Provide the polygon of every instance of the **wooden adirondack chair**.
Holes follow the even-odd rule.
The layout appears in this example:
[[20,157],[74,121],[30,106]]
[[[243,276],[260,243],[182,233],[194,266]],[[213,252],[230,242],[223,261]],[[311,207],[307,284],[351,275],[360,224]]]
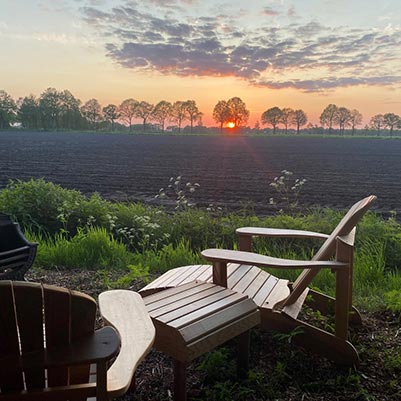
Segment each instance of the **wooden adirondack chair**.
[[[370,196],[354,204],[330,235],[298,230],[274,229],[249,227],[236,230],[239,235],[240,251],[216,249],[209,249],[202,252],[203,257],[214,263],[212,267],[207,265],[186,266],[170,270],[140,291],[145,296],[166,288],[179,286],[194,280],[212,282],[247,295],[258,305],[261,315],[261,328],[289,333],[299,327],[293,341],[341,364],[354,365],[358,364],[359,358],[357,351],[347,339],[349,322],[361,323],[360,313],[352,306],[353,251],[356,225],[377,197]],[[280,259],[252,253],[252,238],[257,236],[268,237],[313,238],[325,241],[311,261],[300,261]],[[305,301],[313,308],[325,314],[335,310],[335,333],[328,332],[298,319],[299,313]],[[336,297],[333,298],[307,288],[313,279],[322,268],[330,268],[336,275]],[[273,276],[259,267],[286,269],[304,269],[294,283]]]
[[[271,229],[247,227],[238,229],[240,244],[240,251],[212,249],[203,251],[202,255],[208,260],[213,262],[213,274],[226,279],[227,263],[238,263],[245,266],[274,268],[283,269],[303,269],[297,280],[293,283],[273,277],[263,270],[259,270],[260,277],[264,277],[263,283],[257,291],[253,299],[257,298],[261,314],[261,327],[288,333],[299,327],[299,334],[294,336],[294,341],[341,364],[356,365],[360,362],[357,351],[348,340],[348,327],[350,319],[356,323],[361,323],[361,317],[357,309],[352,306],[353,256],[356,225],[377,197],[371,195],[354,204],[329,236],[317,233],[294,230]],[[258,254],[252,253],[252,240],[254,236],[265,237],[316,238],[326,240],[311,261],[290,260],[275,258]],[[335,310],[335,332],[331,333],[302,321],[297,318],[308,295],[311,295],[310,307],[326,315],[330,310]],[[336,297],[333,298],[308,288],[312,280],[322,268],[330,268],[336,275]]]
[[[96,305],[94,299],[84,294],[58,287],[25,282],[1,281],[0,286],[0,400],[66,400],[83,401],[90,397],[105,401],[125,393],[130,386],[136,368],[152,345],[154,339],[155,331],[139,294],[129,291],[122,291],[115,294],[102,293],[100,303],[105,303],[102,312],[106,321],[115,326],[116,330],[111,327],[106,327],[95,331]],[[95,364],[97,372],[92,372]]]

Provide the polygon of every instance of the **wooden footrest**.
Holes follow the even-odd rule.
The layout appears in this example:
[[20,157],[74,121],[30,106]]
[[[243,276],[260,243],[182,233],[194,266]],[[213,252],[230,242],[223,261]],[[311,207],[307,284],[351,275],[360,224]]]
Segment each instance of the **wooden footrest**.
[[181,362],[188,362],[221,344],[256,326],[260,323],[260,316],[257,306],[248,296],[214,284],[196,281],[173,288],[145,297],[144,302],[156,328],[155,348]]

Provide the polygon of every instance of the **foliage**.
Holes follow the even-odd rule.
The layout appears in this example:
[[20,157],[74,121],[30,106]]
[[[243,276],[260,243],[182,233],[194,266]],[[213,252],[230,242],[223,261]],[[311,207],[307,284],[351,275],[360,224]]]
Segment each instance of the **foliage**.
[[247,122],[249,118],[249,110],[246,109],[246,104],[238,97],[232,97],[228,101],[222,100],[219,101],[214,108],[213,113],[213,118],[216,122],[220,124],[220,130],[221,132],[224,124],[230,122],[234,124],[234,127],[239,127],[244,126]]
[[266,124],[264,125],[270,124],[273,128],[273,134],[277,133],[276,132],[276,129],[278,125],[282,120],[283,116],[282,110],[278,107],[274,107],[267,110],[262,114],[261,119],[262,124]]
[[[343,212],[326,209],[314,209],[305,214],[292,215],[281,213],[274,216],[261,217],[238,213],[213,215],[208,211],[195,208],[180,208],[174,213],[169,213],[159,208],[133,203],[114,203],[106,201],[96,194],[88,198],[82,195],[79,191],[69,190],[43,180],[31,180],[26,182],[11,181],[6,188],[0,191],[0,212],[9,213],[41,243],[36,265],[50,267],[62,266],[109,268],[115,266],[126,267],[131,266],[131,278],[141,275],[160,273],[172,268],[184,265],[205,263],[200,256],[200,250],[213,247],[236,249],[237,239],[234,229],[245,226],[260,226],[278,228],[287,228],[330,233],[343,216]],[[393,218],[383,219],[372,213],[368,213],[357,227],[354,273],[354,293],[357,305],[371,309],[387,305],[397,305],[397,299],[392,291],[398,291],[401,286],[401,225]],[[277,257],[310,259],[321,244],[319,240],[303,239],[260,239],[254,241],[254,251]],[[313,286],[329,294],[334,294],[334,276],[329,269],[323,269],[314,280]],[[300,273],[296,271],[273,271],[277,276],[293,280]],[[94,249],[102,249],[102,253],[96,256]]]
[[66,238],[63,234],[58,234],[53,237],[49,238],[39,235],[39,236],[32,234],[28,236],[39,243],[38,254],[35,261],[36,265],[46,268],[66,268],[101,269],[126,269],[132,260],[132,255],[127,250],[124,245],[118,242],[103,228],[90,228],[86,230],[79,230],[77,234],[71,238]]
[[152,112],[152,117],[155,122],[158,123],[161,128],[162,132],[164,132],[165,128],[165,124],[169,117],[171,113],[172,109],[172,105],[170,102],[164,101],[159,101],[161,102],[157,103]]
[[8,128],[10,124],[15,118],[17,110],[17,106],[15,102],[11,96],[4,90],[0,90],[0,129]]
[[244,125],[248,122],[249,116],[249,110],[246,109],[246,104],[238,97],[232,97],[234,98],[230,98],[227,102],[227,106],[229,110],[229,118],[231,122],[233,122],[235,127],[240,127]]
[[215,122],[220,124],[220,131],[222,131],[223,126],[230,118],[230,111],[226,100],[220,100],[215,106],[213,112],[213,118]]
[[323,126],[327,126],[329,129],[330,132],[336,119],[336,116],[338,112],[338,107],[334,104],[329,104],[323,111],[320,116],[320,121]]
[[306,125],[307,121],[307,117],[304,111],[300,109],[298,109],[294,111],[292,115],[291,122],[293,124],[296,126],[297,134],[301,133],[300,132],[300,127]]
[[393,290],[386,292],[384,295],[384,301],[387,309],[391,311],[397,312],[401,312],[401,291],[399,290]]

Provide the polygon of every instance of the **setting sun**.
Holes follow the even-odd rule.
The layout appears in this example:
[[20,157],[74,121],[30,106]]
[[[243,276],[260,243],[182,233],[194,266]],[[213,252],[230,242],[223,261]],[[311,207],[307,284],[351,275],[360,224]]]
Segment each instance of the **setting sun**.
[[230,128],[231,129],[235,127],[235,123],[233,122],[228,122],[227,124],[227,128]]

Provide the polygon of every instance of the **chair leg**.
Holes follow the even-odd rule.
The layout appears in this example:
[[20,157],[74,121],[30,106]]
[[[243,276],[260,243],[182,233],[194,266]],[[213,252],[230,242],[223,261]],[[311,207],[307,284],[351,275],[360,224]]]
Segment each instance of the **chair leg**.
[[237,355],[237,371],[238,377],[242,378],[246,378],[249,370],[249,361],[250,339],[250,329],[237,337],[238,342],[237,347],[238,354]]
[[129,389],[129,392],[134,392],[136,389],[136,376],[134,372],[134,375],[133,375]]
[[[335,298],[315,291],[310,289],[308,295],[312,299],[307,299],[305,303],[314,310],[318,310],[324,315],[330,315],[328,314],[334,315],[335,305]],[[355,306],[351,306],[349,310],[349,323],[358,326],[362,325],[362,319],[360,313]]]
[[174,364],[173,368],[174,372],[174,401],[186,401],[187,399],[186,385],[187,373],[187,362],[182,362],[174,359]]

